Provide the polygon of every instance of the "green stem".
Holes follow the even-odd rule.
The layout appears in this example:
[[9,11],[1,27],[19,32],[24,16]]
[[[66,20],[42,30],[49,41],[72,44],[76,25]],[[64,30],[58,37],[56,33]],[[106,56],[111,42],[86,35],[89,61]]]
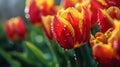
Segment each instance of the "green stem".
[[59,64],[58,60],[56,56],[56,54],[54,48],[53,48],[51,43],[48,38],[44,35],[45,37],[46,42],[51,51],[52,55],[53,53],[53,58],[55,63],[55,67],[60,67]]
[[97,32],[100,32],[100,29],[98,25],[97,25],[91,28],[91,34],[95,35]]
[[93,67],[94,67],[95,63],[94,59],[93,59],[91,50],[88,44],[85,44],[85,45],[81,47],[81,49],[83,52],[82,53],[84,60],[86,66],[84,67],[90,67],[88,66]]
[[81,63],[80,62],[79,50],[80,49],[76,48],[74,49],[75,53],[75,58],[77,66],[78,67],[80,67]]
[[67,53],[64,49],[64,55],[67,62],[67,64],[68,66],[66,67],[71,67],[71,64]]

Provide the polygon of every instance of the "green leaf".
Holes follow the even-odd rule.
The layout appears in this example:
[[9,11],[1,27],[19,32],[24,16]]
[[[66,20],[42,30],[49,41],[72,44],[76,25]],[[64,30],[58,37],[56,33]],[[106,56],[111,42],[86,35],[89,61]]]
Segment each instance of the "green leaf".
[[45,56],[41,50],[40,50],[35,46],[31,43],[30,42],[26,42],[26,46],[29,50],[29,51],[33,52],[32,53],[37,59],[38,60],[42,63],[47,67],[50,67],[50,63],[46,60]]
[[12,66],[10,67],[21,67],[21,65],[18,61],[14,60],[10,54],[4,51],[4,50],[0,48],[0,55],[4,58],[5,58],[7,62]]
[[22,62],[22,64],[30,67],[37,67],[38,65],[33,61],[29,59],[27,53],[23,52],[25,53],[12,52],[11,51],[11,55],[19,59],[20,62]]

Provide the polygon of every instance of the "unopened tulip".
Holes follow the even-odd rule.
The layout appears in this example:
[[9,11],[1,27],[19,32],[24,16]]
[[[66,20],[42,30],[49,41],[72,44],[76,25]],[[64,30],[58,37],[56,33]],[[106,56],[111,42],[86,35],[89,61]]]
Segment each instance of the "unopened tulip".
[[51,29],[51,25],[53,21],[54,16],[49,15],[47,16],[43,16],[42,19],[42,26],[44,30],[45,33],[50,40],[54,39],[53,38],[52,30]]
[[59,45],[65,49],[69,49],[76,48],[81,46],[88,41],[88,40],[90,33],[90,15],[86,9],[81,8],[81,12],[80,13],[77,9],[73,8],[67,8],[66,10],[62,9],[64,10],[59,10],[57,14],[54,19],[52,26],[53,26],[52,30],[55,37],[55,38],[59,44]]
[[30,22],[36,26],[40,26],[42,21],[41,15],[42,16],[52,15],[56,14],[55,8],[54,5],[54,0],[27,0],[26,2],[26,6],[25,10],[26,14],[26,17],[29,18]]
[[8,38],[13,41],[20,41],[24,39],[25,39],[27,32],[25,24],[23,20],[21,19],[23,18],[17,17],[13,18],[12,18],[6,22],[5,27],[5,31]]

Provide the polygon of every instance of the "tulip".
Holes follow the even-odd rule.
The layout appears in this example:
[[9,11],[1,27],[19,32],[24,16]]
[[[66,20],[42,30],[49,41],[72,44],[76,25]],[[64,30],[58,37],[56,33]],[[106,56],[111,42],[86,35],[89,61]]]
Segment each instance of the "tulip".
[[[91,27],[93,27],[97,25],[99,21],[98,22],[99,19],[98,14],[101,8],[102,9],[106,9],[110,7],[111,6],[117,6],[119,2],[118,1],[120,0],[90,0],[91,6],[92,17],[91,18]],[[120,6],[120,5],[119,4],[119,6]]]
[[26,1],[27,5],[25,9],[26,16],[30,21],[30,22],[36,26],[39,26],[41,23],[41,13],[40,9],[36,6],[35,0],[28,0]]
[[90,42],[92,48],[93,54],[93,55],[95,59],[101,66],[102,67],[112,67],[116,66],[118,60],[116,58],[116,53],[112,47],[111,44],[108,43],[108,39],[110,38],[111,34],[111,30],[109,30],[104,34],[100,32],[96,33],[96,35],[91,37]]
[[116,20],[115,19],[113,23],[115,24],[115,28],[113,29],[111,28],[104,33],[100,32],[96,33],[96,35],[95,36],[91,36],[90,40],[91,48],[92,46],[93,55],[96,61],[103,67],[120,67],[120,34],[119,36],[120,32],[120,21]]
[[21,19],[23,18],[17,17],[13,18],[12,18],[6,22],[5,27],[5,31],[8,38],[12,41],[20,41],[26,38],[27,32],[26,26],[23,20]]
[[36,26],[40,26],[42,21],[42,17],[41,16],[53,15],[56,14],[55,8],[54,5],[54,0],[27,0],[26,3],[25,14],[26,12],[26,17],[29,18],[30,22]]
[[44,30],[45,33],[50,40],[54,39],[53,38],[52,30],[51,29],[51,25],[53,21],[54,16],[49,15],[47,16],[43,16],[42,19],[42,26]]
[[81,8],[81,12],[80,13],[77,9],[73,8],[67,8],[66,10],[62,9],[58,11],[56,16],[54,18],[52,26],[52,30],[55,38],[59,44],[59,45],[65,49],[68,49],[77,48],[81,46],[88,41],[88,40],[90,33],[90,15],[87,10],[88,9]]
[[120,20],[120,9],[117,7],[114,6],[110,7],[106,10],[101,10],[101,12],[99,12],[99,16],[100,26],[101,32],[103,32],[103,33],[107,31],[109,28],[114,28],[114,25],[113,20],[115,19]]

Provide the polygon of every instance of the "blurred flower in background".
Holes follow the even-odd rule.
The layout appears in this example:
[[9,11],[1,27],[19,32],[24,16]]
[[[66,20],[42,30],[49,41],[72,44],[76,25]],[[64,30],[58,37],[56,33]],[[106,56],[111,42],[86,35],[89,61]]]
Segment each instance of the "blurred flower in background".
[[13,41],[20,41],[26,38],[27,34],[27,31],[25,23],[22,18],[18,17],[14,17],[16,18],[11,18],[10,20],[6,21],[5,28],[6,34],[8,38],[9,39]]
[[42,21],[42,18],[40,17],[50,15],[55,15],[56,14],[55,3],[54,2],[56,1],[52,0],[27,0],[26,3],[26,10],[25,8],[26,17],[29,18],[30,22],[36,26],[40,26]]

